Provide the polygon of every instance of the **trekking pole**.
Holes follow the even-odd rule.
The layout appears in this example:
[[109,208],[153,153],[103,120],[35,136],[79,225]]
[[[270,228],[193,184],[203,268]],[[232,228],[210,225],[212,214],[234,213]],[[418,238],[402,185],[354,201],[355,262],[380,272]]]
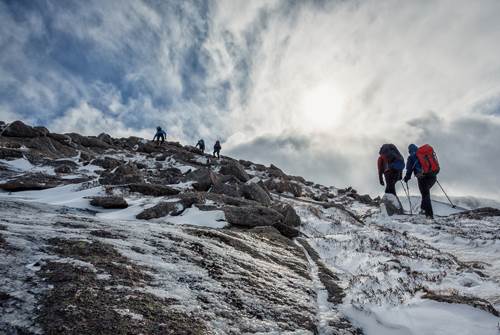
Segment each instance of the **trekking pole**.
[[456,208],[456,204],[455,206],[452,201],[450,199],[445,191],[441,185],[438,180],[437,181],[436,179],[437,183],[445,195],[448,200],[452,206],[452,208]]
[[409,203],[409,207],[410,215],[412,215],[412,208],[409,192],[409,188],[407,183],[406,185],[406,189],[402,181],[400,181],[402,185],[406,195],[407,195],[407,198]]

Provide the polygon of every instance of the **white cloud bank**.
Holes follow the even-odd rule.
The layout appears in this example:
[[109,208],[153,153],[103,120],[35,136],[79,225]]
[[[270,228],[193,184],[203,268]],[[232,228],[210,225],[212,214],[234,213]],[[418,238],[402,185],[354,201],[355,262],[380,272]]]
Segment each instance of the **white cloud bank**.
[[[80,72],[59,68],[59,59],[52,59],[40,72],[32,57],[24,52],[32,36],[50,36],[47,27],[35,12],[28,15],[30,24],[20,25],[14,22],[5,6],[0,4],[0,42],[4,46],[0,60],[0,88],[22,88],[8,100],[0,103],[0,115],[5,118],[16,116],[31,121],[44,120],[57,131],[108,132],[114,135],[145,134],[159,124],[164,125],[172,136],[189,143],[203,136],[209,143],[218,138],[225,140],[223,151],[248,159],[279,164],[287,171],[328,184],[339,186],[351,185],[363,192],[380,192],[374,166],[380,144],[394,142],[404,154],[408,144],[429,142],[435,146],[443,166],[441,178],[452,194],[500,198],[498,171],[500,167],[497,145],[500,141],[500,45],[500,1],[444,0],[403,2],[395,0],[313,1],[232,1],[196,1],[153,3],[146,1],[90,1],[73,10],[51,4],[52,29],[63,32],[75,40],[89,44],[82,57],[99,57],[122,71],[118,80],[88,79]],[[27,112],[16,107],[17,101],[28,101],[36,112]],[[25,70],[22,74],[12,72],[12,63]],[[44,52],[50,55],[52,44],[48,43]],[[168,100],[167,104],[157,103],[162,99]]]

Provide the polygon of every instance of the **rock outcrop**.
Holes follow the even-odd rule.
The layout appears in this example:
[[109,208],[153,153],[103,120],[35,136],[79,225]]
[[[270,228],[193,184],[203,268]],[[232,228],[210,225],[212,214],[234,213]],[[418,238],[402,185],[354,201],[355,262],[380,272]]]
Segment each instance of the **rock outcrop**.
[[242,182],[247,182],[250,178],[248,174],[242,165],[235,161],[230,161],[228,162],[222,166],[219,172],[224,175],[229,175],[233,176]]
[[107,209],[118,209],[127,208],[128,204],[123,197],[113,196],[105,196],[101,197],[93,197],[89,203],[93,206],[101,207]]
[[165,196],[175,195],[180,193],[180,191],[176,189],[167,186],[142,183],[135,184],[131,184],[127,186],[131,192],[135,192],[156,197]]
[[272,226],[283,221],[283,215],[274,209],[262,206],[243,207],[229,206],[224,207],[224,211],[227,222],[235,226],[250,228],[260,226]]
[[138,183],[144,183],[144,178],[141,172],[138,168],[136,164],[132,163],[127,163],[121,165],[112,171],[107,171],[103,173],[99,179],[99,182],[104,185],[118,185]]

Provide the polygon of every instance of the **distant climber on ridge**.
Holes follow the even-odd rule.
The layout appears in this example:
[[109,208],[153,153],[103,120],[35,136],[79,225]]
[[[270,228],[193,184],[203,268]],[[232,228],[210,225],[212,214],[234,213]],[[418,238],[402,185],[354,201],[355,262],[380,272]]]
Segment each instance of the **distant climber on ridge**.
[[220,155],[221,145],[219,140],[218,139],[215,143],[214,148],[213,157],[216,157],[217,154],[217,158],[220,158]]
[[156,128],[156,132],[153,139],[153,141],[154,143],[156,139],[156,145],[160,145],[160,141],[161,139],[161,144],[163,144],[165,140],[166,136],[166,132],[160,127],[159,126]]
[[200,139],[197,143],[195,147],[199,147],[199,148],[203,154],[205,149],[205,144],[203,139]]
[[439,172],[440,168],[438,160],[433,148],[428,144],[418,147],[414,144],[410,144],[408,148],[409,156],[406,165],[406,174],[404,178],[404,182],[407,183],[411,178],[412,173],[416,176],[420,193],[422,197],[421,204],[421,208],[427,217],[433,219],[433,209],[430,194],[430,190],[437,181],[436,177]]

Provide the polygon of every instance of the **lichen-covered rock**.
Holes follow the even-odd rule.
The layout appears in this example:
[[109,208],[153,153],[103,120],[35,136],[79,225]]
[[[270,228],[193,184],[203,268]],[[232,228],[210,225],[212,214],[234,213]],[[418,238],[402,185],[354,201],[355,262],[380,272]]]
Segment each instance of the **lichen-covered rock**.
[[93,197],[90,203],[93,206],[101,207],[107,209],[119,209],[126,208],[128,207],[128,203],[126,201],[123,197],[115,196],[104,196],[102,197]]

